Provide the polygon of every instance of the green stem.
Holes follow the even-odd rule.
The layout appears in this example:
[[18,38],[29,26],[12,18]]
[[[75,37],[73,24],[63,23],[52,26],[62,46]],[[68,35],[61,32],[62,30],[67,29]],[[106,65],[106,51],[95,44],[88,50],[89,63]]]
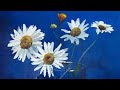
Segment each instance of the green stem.
[[70,69],[69,67],[62,75],[59,79],[63,79],[62,78]]
[[78,63],[78,65],[84,56],[92,46],[96,43],[97,39],[84,51],[79,60]]
[[70,60],[71,63],[73,57],[76,45],[75,42],[74,44],[71,57]]
[[59,41],[57,36],[56,35],[54,31],[53,32],[53,33],[57,40]]
[[74,72],[75,77],[76,75],[76,74],[78,71],[80,67],[80,62],[84,56],[90,49],[93,45],[94,47],[94,45],[96,42],[98,38],[97,36],[97,39],[85,50],[81,56],[76,67],[75,71]]
[[[75,42],[74,44],[71,57],[70,60],[71,61],[72,61],[72,57],[73,58],[76,45]],[[62,75],[59,79],[61,79],[71,68],[70,69],[71,63],[68,67],[68,68]]]
[[55,32],[53,30],[53,33],[59,43],[60,42],[62,44],[63,44],[61,40],[59,39],[58,38]]

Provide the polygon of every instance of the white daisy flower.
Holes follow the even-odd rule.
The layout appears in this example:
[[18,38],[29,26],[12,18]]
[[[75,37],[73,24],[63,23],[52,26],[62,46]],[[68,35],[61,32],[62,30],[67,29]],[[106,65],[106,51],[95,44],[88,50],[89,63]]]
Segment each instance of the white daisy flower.
[[24,62],[26,58],[27,55],[28,59],[30,59],[31,55],[39,55],[35,52],[37,52],[37,47],[42,47],[42,43],[41,41],[44,37],[45,34],[43,32],[42,33],[40,29],[37,29],[37,27],[33,25],[31,25],[28,29],[25,24],[23,24],[23,28],[21,30],[19,26],[17,31],[15,30],[14,29],[14,34],[11,34],[11,36],[13,40],[10,40],[9,45],[8,43],[8,47],[12,47],[12,49],[13,53],[11,54],[16,53],[14,57],[14,59],[18,58],[20,62],[21,59],[23,63]]
[[38,47],[38,51],[40,52],[40,56],[37,58],[34,57],[32,58],[31,59],[32,62],[33,60],[32,65],[39,65],[33,70],[36,71],[40,69],[41,69],[40,72],[40,74],[44,73],[43,74],[45,78],[47,71],[48,73],[49,78],[52,76],[54,76],[53,70],[53,66],[59,69],[62,69],[60,68],[65,66],[62,65],[62,62],[66,62],[64,61],[68,60],[68,53],[65,52],[69,49],[68,48],[60,50],[60,49],[62,45],[61,43],[54,51],[54,42],[50,43],[48,41],[48,45],[45,41],[44,44],[44,51],[43,49]]
[[96,28],[96,32],[98,35],[101,31],[101,33],[105,32],[112,33],[110,32],[114,31],[112,26],[108,24],[106,24],[102,21],[96,21],[92,23],[91,27],[95,27]]
[[60,29],[63,31],[66,33],[67,33],[67,34],[60,37],[61,38],[65,38],[64,41],[66,41],[70,40],[72,44],[73,43],[75,42],[77,46],[79,43],[79,39],[81,39],[85,40],[85,37],[88,37],[90,35],[85,32],[89,27],[86,27],[90,24],[85,24],[86,20],[84,20],[80,25],[80,21],[79,17],[76,21],[72,20],[71,19],[71,23],[67,22],[69,26],[69,29],[70,27],[71,31],[69,31],[65,29]]

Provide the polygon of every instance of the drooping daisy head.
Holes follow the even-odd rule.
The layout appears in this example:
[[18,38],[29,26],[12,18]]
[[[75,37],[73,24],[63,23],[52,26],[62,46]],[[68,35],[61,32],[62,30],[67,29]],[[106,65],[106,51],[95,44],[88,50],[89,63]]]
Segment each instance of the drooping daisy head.
[[68,53],[65,52],[68,50],[67,48],[65,49],[60,50],[60,49],[62,45],[61,43],[55,50],[54,47],[54,42],[51,43],[47,42],[49,43],[44,42],[44,49],[43,49],[39,47],[38,46],[39,56],[37,58],[33,57],[31,59],[32,62],[33,60],[32,65],[39,65],[33,70],[36,71],[40,69],[41,69],[40,72],[40,74],[44,73],[43,74],[45,78],[47,71],[48,73],[49,78],[52,76],[54,76],[53,70],[53,66],[59,69],[61,69],[61,67],[65,67],[61,64],[64,62],[67,60],[68,60]]
[[23,61],[21,62],[24,62],[27,56],[29,60],[31,56],[32,55],[36,55],[37,53],[36,54],[37,50],[37,47],[42,47],[42,43],[41,41],[44,37],[45,34],[43,32],[42,33],[40,29],[37,29],[37,27],[33,25],[31,25],[28,29],[24,23],[22,28],[18,27],[18,29],[16,30],[14,30],[14,34],[11,34],[11,36],[13,40],[10,40],[8,46],[8,47],[12,47],[12,49],[13,53],[11,54],[16,53],[14,57],[14,59],[18,58],[18,59]]
[[68,22],[68,23],[70,30],[71,31],[64,29],[60,29],[63,31],[68,34],[61,36],[61,38],[65,38],[64,41],[68,41],[69,39],[71,42],[72,43],[76,43],[77,46],[79,43],[79,39],[81,39],[86,40],[84,39],[90,35],[85,32],[89,27],[86,27],[89,25],[84,23],[87,21],[85,19],[80,25],[80,21],[79,17],[76,21],[72,20],[71,19],[71,23]]
[[101,31],[101,33],[105,32],[112,33],[110,32],[114,31],[112,26],[108,24],[106,24],[102,21],[96,21],[92,23],[91,27],[95,27],[96,28],[96,32],[98,35]]

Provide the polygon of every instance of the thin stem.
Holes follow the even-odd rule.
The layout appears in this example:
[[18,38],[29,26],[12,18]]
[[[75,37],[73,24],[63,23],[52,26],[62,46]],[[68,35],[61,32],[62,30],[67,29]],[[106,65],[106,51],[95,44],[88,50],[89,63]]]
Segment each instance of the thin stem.
[[53,33],[57,40],[59,41],[57,36],[56,35],[54,31],[53,32]]
[[[55,32],[54,32],[56,29],[53,29],[52,31],[54,35],[58,41],[59,42],[63,44],[60,37],[60,39],[58,39],[58,38]],[[59,28],[60,30],[63,22],[60,22],[58,26],[57,27],[58,30]],[[60,34],[59,32],[58,34]]]
[[[95,44],[98,38],[97,36],[96,40],[94,40],[94,42],[85,50],[81,56],[76,67],[76,69],[75,69],[74,74],[76,76],[77,71],[79,70],[80,66],[79,64],[80,64],[80,62],[86,53],[90,50],[91,47],[94,46],[94,44]],[[99,35],[98,35],[99,36]]]
[[[71,57],[70,60],[71,61],[72,61],[72,57],[73,58],[76,45],[75,42],[74,44]],[[71,68],[70,69],[71,63],[68,67],[68,68],[62,75],[59,79],[61,79]]]
[[58,28],[59,30],[61,28],[62,24],[60,21]]
[[61,40],[59,39],[58,38],[55,32],[53,30],[53,33],[59,43],[60,42],[62,44],[63,44]]
[[59,79],[61,79],[70,69],[69,67],[62,75]]
[[71,63],[73,57],[76,45],[75,42],[74,44],[71,57],[70,60]]
[[78,63],[78,65],[84,56],[92,46],[96,43],[97,39],[84,51],[79,60]]

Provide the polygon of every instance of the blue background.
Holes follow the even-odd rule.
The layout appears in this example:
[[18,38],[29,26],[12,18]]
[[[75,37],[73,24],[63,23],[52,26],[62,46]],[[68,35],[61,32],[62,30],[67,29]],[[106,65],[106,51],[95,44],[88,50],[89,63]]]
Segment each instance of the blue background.
[[[45,37],[43,41],[42,42],[46,41],[47,42],[55,42],[55,47],[56,47],[60,44],[54,36],[50,28],[50,24],[52,23],[59,24],[59,20],[58,19],[57,14],[62,12],[63,13],[67,14],[67,18],[64,22],[61,27],[64,29],[69,29],[67,22],[71,22],[71,19],[75,20],[79,17],[82,22],[86,18],[86,22],[90,24],[95,21],[104,21],[104,22],[112,25],[115,31],[111,33],[112,34],[106,33],[102,34],[99,38],[95,45],[91,48],[83,58],[81,63],[85,64],[86,66],[85,78],[88,79],[115,79],[120,78],[120,37],[119,39],[120,33],[120,12],[118,11],[0,11],[0,78],[3,79],[33,79],[37,77],[39,75],[39,71],[34,72],[34,68],[37,66],[32,66],[30,60],[28,59],[27,58],[23,64],[22,62],[17,60],[13,60],[13,58],[15,54],[12,54],[11,50],[12,49],[7,47],[8,44],[11,39],[11,38],[10,34],[13,33],[13,29],[16,29],[24,24],[26,24],[28,28],[31,25],[35,25],[39,28],[45,33]],[[89,36],[85,41],[81,40],[80,45],[76,46],[75,53],[73,59],[73,69],[75,66],[75,62],[76,64],[81,55],[92,42],[96,39],[97,35],[95,31],[95,28],[89,28],[86,32],[90,34]],[[72,52],[72,49],[73,45],[68,41],[66,42],[62,42],[65,44],[61,47],[64,48],[69,48],[68,53],[69,51],[69,59]],[[59,78],[62,74],[64,71],[63,70],[59,71],[54,71],[56,77],[51,77],[54,78]],[[57,35],[59,37],[66,34],[59,29],[56,29],[55,32]],[[63,78],[73,78],[68,74],[66,74]],[[43,78],[42,74],[39,78]],[[77,78],[79,78],[80,72]]]

